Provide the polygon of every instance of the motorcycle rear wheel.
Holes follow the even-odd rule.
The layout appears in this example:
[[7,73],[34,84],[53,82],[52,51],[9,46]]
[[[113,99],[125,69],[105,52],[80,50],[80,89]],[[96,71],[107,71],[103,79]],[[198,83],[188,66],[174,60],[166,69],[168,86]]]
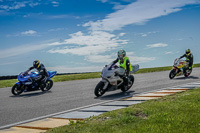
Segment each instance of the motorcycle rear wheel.
[[94,94],[98,97],[102,96],[105,92],[103,89],[104,85],[104,82],[100,81],[97,85],[94,91]]
[[128,91],[132,86],[134,82],[134,77],[135,76],[131,75],[130,74],[129,79],[128,87],[124,87],[124,85],[121,89],[121,91],[124,92]]
[[169,74],[169,78],[172,79],[176,76],[176,73],[174,69],[172,70],[171,70]]
[[53,81],[51,80],[47,80],[46,83],[45,87],[41,87],[42,92],[43,91],[47,91],[51,89],[53,85]]
[[[186,77],[188,77],[192,72],[192,68],[191,71],[189,73],[185,72],[184,75]],[[187,70],[186,69],[186,71],[187,71]]]
[[22,89],[20,85],[16,84],[12,87],[11,91],[13,95],[19,95],[25,90],[23,89]]

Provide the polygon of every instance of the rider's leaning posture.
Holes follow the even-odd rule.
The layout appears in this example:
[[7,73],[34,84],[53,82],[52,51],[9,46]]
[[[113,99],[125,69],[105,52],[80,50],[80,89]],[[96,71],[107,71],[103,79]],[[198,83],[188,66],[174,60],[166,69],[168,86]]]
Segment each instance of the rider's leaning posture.
[[117,54],[118,54],[118,58],[112,62],[112,63],[111,67],[118,62],[120,66],[120,67],[125,69],[125,75],[121,75],[121,77],[122,77],[124,81],[125,87],[128,87],[128,77],[130,73],[131,70],[132,72],[132,69],[131,64],[129,59],[126,55],[126,51],[124,50],[119,50]]
[[191,49],[188,49],[186,50],[184,55],[180,57],[180,59],[184,57],[186,58],[186,60],[189,64],[189,68],[187,69],[191,70],[192,69],[193,61],[193,55],[190,50]]
[[49,77],[48,73],[44,65],[39,62],[39,60],[35,60],[33,63],[33,66],[31,67],[25,72],[26,74],[33,69],[37,69],[38,73],[39,71],[39,76],[37,78],[33,79],[32,79],[34,83],[39,83],[40,84],[44,82],[44,85],[48,76]]

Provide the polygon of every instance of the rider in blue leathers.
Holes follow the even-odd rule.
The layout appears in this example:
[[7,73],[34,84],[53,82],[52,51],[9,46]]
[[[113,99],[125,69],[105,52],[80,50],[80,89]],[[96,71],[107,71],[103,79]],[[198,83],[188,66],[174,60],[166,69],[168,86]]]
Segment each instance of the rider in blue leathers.
[[33,63],[33,66],[28,69],[25,73],[26,74],[33,69],[37,69],[38,73],[39,73],[37,78],[32,79],[33,81],[33,83],[40,83],[38,84],[45,83],[47,78],[48,76],[49,78],[49,75],[44,65],[39,62],[39,60],[35,60]]

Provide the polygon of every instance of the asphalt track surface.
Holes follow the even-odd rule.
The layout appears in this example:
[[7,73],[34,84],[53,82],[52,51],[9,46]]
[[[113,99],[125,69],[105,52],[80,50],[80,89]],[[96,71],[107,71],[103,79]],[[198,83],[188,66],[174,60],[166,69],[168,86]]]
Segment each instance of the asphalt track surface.
[[100,78],[83,80],[72,81],[60,82],[55,83],[51,91],[44,93],[40,91],[31,92],[23,93],[19,96],[13,96],[11,93],[11,87],[7,88],[0,88],[0,127],[11,124],[27,120],[52,114],[85,106],[93,104],[97,104],[111,100],[115,100],[127,96],[131,96],[146,92],[180,85],[193,82],[200,81],[200,68],[194,68],[192,73],[190,77],[186,78],[183,76],[177,77],[171,81],[169,78],[169,71],[158,72],[141,74],[135,74],[135,82],[132,88],[128,92],[124,93],[119,90],[105,93],[102,97],[96,98],[94,94],[94,89],[97,84],[101,79]]

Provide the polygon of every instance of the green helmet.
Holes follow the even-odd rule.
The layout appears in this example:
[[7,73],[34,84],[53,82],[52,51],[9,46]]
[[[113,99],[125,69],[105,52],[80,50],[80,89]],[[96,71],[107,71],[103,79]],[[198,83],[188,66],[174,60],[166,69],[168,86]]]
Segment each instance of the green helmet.
[[121,49],[121,50],[118,51],[118,58],[123,59],[124,59],[124,58],[126,55],[126,51]]
[[184,53],[189,54],[191,52],[190,49],[188,49],[184,51],[186,52]]

